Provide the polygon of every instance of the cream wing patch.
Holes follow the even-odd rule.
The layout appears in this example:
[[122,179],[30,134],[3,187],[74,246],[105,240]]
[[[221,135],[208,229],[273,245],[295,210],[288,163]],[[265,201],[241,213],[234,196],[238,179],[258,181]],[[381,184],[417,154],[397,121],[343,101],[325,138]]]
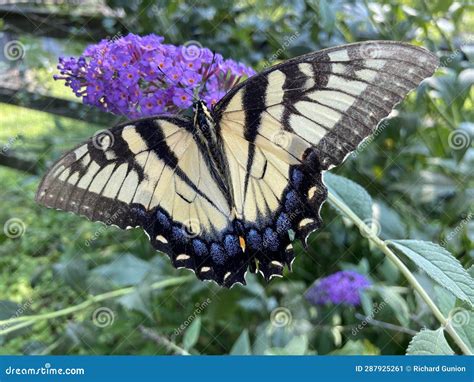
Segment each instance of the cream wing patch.
[[[57,192],[68,189],[68,194],[59,194],[51,193],[48,204],[59,203],[62,209],[72,209],[96,220],[109,215],[112,211],[100,211],[104,203],[94,202],[99,198],[113,202],[142,206],[147,211],[158,208],[162,210],[176,222],[191,229],[199,222],[199,230],[212,236],[228,227],[231,211],[226,198],[213,177],[204,157],[191,132],[169,120],[150,120],[137,125],[131,124],[107,133],[111,143],[105,151],[91,142],[83,144],[66,156],[55,165],[46,180],[48,184],[60,182],[67,183],[69,188],[59,187]],[[47,187],[38,194],[41,198],[47,196]],[[124,153],[129,153],[130,157],[124,157]]]

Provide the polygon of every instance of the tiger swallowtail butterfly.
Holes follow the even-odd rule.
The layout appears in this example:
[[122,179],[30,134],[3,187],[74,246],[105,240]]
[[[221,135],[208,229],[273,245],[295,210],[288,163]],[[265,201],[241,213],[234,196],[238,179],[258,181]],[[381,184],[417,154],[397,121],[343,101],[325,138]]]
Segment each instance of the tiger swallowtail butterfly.
[[141,227],[148,235],[154,248],[168,255],[175,267],[192,269],[199,279],[215,280],[219,284],[229,287],[238,282],[245,284],[245,272],[258,270],[267,279],[281,275],[285,266],[290,267],[294,257],[291,240],[300,238],[306,246],[309,234],[321,226],[320,209],[328,194],[322,180],[322,172],[342,163],[407,94],[435,71],[439,60],[425,49],[399,42],[371,41],[340,46],[302,55],[271,67],[235,86],[210,111],[201,100],[193,104],[193,118],[174,116],[158,116],[128,122],[106,130],[98,144],[95,136],[60,158],[43,178],[35,199],[47,207],[74,212],[90,219],[123,228]]

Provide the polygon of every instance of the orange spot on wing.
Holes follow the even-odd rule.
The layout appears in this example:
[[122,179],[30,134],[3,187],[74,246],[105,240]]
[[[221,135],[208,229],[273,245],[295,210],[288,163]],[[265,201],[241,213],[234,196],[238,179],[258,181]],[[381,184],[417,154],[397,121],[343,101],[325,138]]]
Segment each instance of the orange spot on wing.
[[245,239],[241,236],[239,236],[239,241],[241,249],[242,247],[243,252],[245,252],[246,244]]

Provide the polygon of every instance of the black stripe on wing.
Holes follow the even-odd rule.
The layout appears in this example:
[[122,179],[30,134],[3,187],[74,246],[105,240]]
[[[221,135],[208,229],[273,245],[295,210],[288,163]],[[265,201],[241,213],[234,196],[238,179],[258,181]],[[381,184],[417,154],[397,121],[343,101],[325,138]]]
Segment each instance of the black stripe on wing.
[[[371,41],[331,48],[294,58],[272,67],[252,77],[229,92],[215,107],[215,117],[218,122],[223,118],[231,119],[231,113],[239,109],[233,104],[230,114],[227,109],[229,105],[241,90],[245,93],[248,86],[261,89],[265,79],[280,71],[284,77],[282,87],[270,82],[265,107],[254,103],[249,107],[242,102],[241,109],[247,112],[251,110],[253,116],[277,106],[269,100],[277,99],[283,108],[281,119],[282,129],[295,133],[316,148],[323,169],[340,164],[351,151],[355,150],[362,140],[373,132],[380,121],[413,89],[424,79],[432,75],[438,64],[438,59],[425,49],[408,44],[388,41]],[[321,138],[316,140],[314,131],[305,131],[298,126],[304,121],[310,126],[319,125]],[[311,111],[302,113],[297,110],[303,101],[313,104],[314,115]],[[328,114],[338,114],[337,121],[329,123]],[[343,106],[343,100],[353,99],[348,107],[334,107],[334,105]],[[281,100],[273,96],[282,92]]]

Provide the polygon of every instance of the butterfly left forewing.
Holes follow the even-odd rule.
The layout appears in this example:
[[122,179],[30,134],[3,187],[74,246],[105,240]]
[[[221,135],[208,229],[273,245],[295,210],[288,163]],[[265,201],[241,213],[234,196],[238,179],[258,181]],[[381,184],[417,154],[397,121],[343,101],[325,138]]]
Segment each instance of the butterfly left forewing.
[[189,121],[177,118],[162,117],[139,120],[100,132],[101,137],[96,136],[60,158],[43,179],[36,196],[38,202],[48,207],[74,212],[94,220],[123,228],[140,227],[145,230],[155,248],[168,254],[176,268],[184,267],[194,270],[199,278],[216,280],[220,284],[240,281],[244,282],[243,274],[246,269],[238,237],[234,231],[230,208],[227,197],[215,181],[205,155],[196,141]]

